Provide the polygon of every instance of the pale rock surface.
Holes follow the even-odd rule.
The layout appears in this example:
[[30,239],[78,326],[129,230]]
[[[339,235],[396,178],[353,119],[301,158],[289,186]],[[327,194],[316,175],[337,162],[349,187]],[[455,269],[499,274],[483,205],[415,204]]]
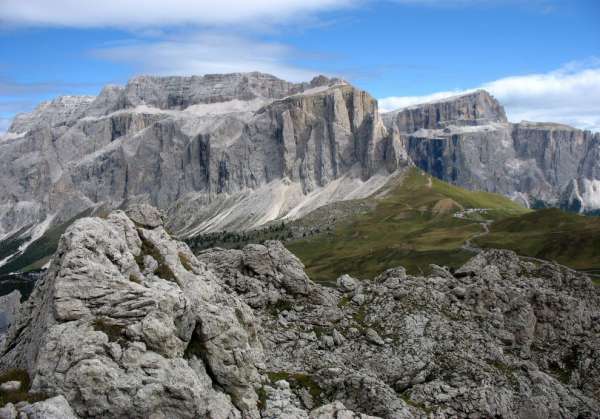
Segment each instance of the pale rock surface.
[[18,391],[21,387],[21,382],[19,381],[8,381],[6,382],[1,384],[0,387],[0,391],[5,392],[11,392]]
[[14,417],[20,419],[24,418],[29,419],[78,419],[78,416],[73,412],[66,399],[62,396],[58,396],[42,401],[20,407],[18,410],[19,415]]
[[183,77],[135,77],[125,87],[108,86],[95,98],[64,97],[40,106],[35,112],[15,118],[10,135],[0,142],[0,237],[16,234],[52,216],[52,225],[69,221],[86,210],[119,208],[136,203],[149,203],[165,211],[168,216],[170,230],[182,235],[227,229],[248,229],[292,213],[297,217],[329,202],[368,196],[384,184],[390,172],[406,162],[395,162],[392,168],[385,168],[385,130],[377,112],[377,103],[372,97],[340,80],[317,77],[309,83],[291,83],[263,73],[236,73],[232,74]]
[[551,205],[579,212],[593,212],[600,208],[600,134],[584,131],[560,124],[527,122],[509,123],[501,105],[487,92],[480,90],[472,93],[407,108],[383,114],[382,118],[391,136],[390,141],[397,148],[401,148],[419,168],[441,179],[469,189],[499,193],[510,197],[527,206]]
[[[185,245],[171,240],[161,224],[150,228],[135,225],[123,212],[114,212],[106,219],[88,218],[77,221],[64,235],[47,276],[39,282],[10,331],[2,358],[2,367],[27,369],[32,378],[32,391],[65,396],[76,414],[83,417],[157,417],[258,417],[255,388],[261,383],[257,369],[262,363],[262,348],[258,338],[258,325],[249,307],[238,298],[222,290],[213,273],[197,260]],[[130,212],[139,220],[156,220],[156,210],[142,207]],[[157,262],[154,272],[141,273],[147,260],[146,255]]]
[[6,295],[0,297],[0,349],[2,348],[4,340],[5,335],[10,325],[13,323],[20,306],[21,294],[18,290],[15,290],[10,293]]
[[[390,269],[370,281],[357,281],[353,291],[314,284],[305,274],[301,262],[276,241],[237,250],[209,249],[194,257],[184,245],[171,239],[161,225],[145,229],[117,210],[106,219],[88,218],[76,222],[63,237],[49,272],[20,311],[0,359],[0,370],[16,367],[27,369],[33,380],[32,390],[64,396],[77,416],[86,417],[152,417],[275,418],[407,418],[500,417],[512,419],[570,417],[595,418],[600,410],[600,363],[596,353],[600,343],[600,293],[587,276],[549,262],[520,258],[510,251],[484,250],[454,273],[439,266],[431,277],[413,277],[402,268]],[[364,295],[362,305],[350,303],[349,296]],[[145,219],[153,219],[152,209],[141,209]]]

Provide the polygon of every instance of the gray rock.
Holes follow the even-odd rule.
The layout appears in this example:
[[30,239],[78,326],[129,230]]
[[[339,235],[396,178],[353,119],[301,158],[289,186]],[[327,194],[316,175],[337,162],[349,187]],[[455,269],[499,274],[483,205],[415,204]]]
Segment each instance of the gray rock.
[[[364,305],[349,304],[346,289],[319,286],[308,279],[300,262],[278,242],[247,246],[240,250],[209,249],[195,257],[185,245],[170,238],[163,226],[145,228],[117,210],[105,219],[87,218],[75,222],[63,236],[51,266],[17,316],[0,359],[0,371],[17,367],[29,371],[33,391],[62,396],[79,417],[120,417],[310,418],[345,418],[500,417],[524,419],[530,417],[596,417],[599,410],[600,364],[595,354],[600,344],[600,291],[587,276],[551,262],[523,260],[511,251],[484,250],[451,275],[439,272],[430,277],[413,277],[401,269],[388,270],[372,281],[363,281],[350,292],[366,296]],[[148,272],[145,256],[150,256],[157,266]],[[13,406],[20,413],[27,404]]]
[[17,416],[18,412],[13,403],[8,403],[4,406],[0,408],[0,419],[15,419]]
[[20,416],[24,414],[27,419],[78,419],[78,416],[73,412],[66,399],[62,396],[58,396],[42,401],[27,405],[19,409]]
[[341,402],[338,401],[322,406],[310,412],[309,418],[312,419],[377,419],[377,417],[353,412],[345,407]]
[[8,381],[1,384],[0,385],[0,391],[5,392],[13,392],[18,391],[21,387],[21,382],[19,381]]
[[[231,74],[184,77],[135,77],[125,87],[107,86],[98,97],[62,97],[39,106],[33,113],[16,117],[8,134],[0,140],[0,237],[9,237],[17,233],[25,239],[50,226],[72,221],[76,216],[139,204],[151,204],[165,213],[169,231],[183,237],[205,232],[250,229],[280,218],[302,216],[328,203],[370,196],[407,167],[417,166],[439,178],[466,188],[501,193],[531,207],[540,202],[581,212],[597,211],[600,180],[600,134],[551,123],[508,123],[502,106],[484,90],[380,115],[374,98],[340,80],[318,77],[309,83],[290,83],[262,73]],[[319,199],[315,200],[308,195],[319,191]]]
[[0,349],[2,348],[4,337],[8,329],[13,322],[16,315],[19,309],[20,305],[21,295],[17,289],[8,294],[0,297]]
[[[263,350],[257,337],[259,327],[250,308],[237,297],[224,292],[214,275],[181,243],[172,240],[161,226],[148,229],[136,224],[122,212],[114,212],[107,219],[91,218],[81,219],[72,225],[62,237],[57,254],[45,279],[39,282],[8,334],[6,350],[0,361],[0,368],[24,368],[32,375],[32,391],[65,396],[76,414],[86,417],[147,417],[151,414],[169,417],[258,417],[255,388],[260,382],[257,366],[262,364]],[[155,273],[142,274],[137,263],[150,253],[159,265]]]
[[344,292],[350,292],[354,290],[355,290],[358,285],[357,280],[353,278],[350,275],[346,274],[342,274],[339,278],[338,277],[336,282],[338,287]]
[[162,215],[156,208],[151,206],[147,204],[139,204],[132,206],[125,211],[127,215],[133,222],[142,227],[152,229],[163,225]]
[[598,183],[600,179],[599,153],[600,133],[594,133],[559,124],[526,122],[508,123],[502,106],[484,90],[472,93],[383,114],[382,118],[391,136],[389,148],[401,148],[417,166],[436,177],[469,189],[499,193],[510,197],[527,206],[542,203],[580,212],[597,210]]
[[365,336],[368,341],[377,345],[384,345],[385,343],[384,341],[375,330],[371,328],[367,328],[365,331]]
[[[109,86],[96,98],[60,98],[29,115],[18,116],[8,135],[0,144],[0,235],[15,233],[25,227],[46,222],[53,225],[68,221],[85,211],[125,207],[137,203],[149,203],[167,213],[169,230],[184,235],[207,231],[250,228],[284,216],[296,206],[300,216],[327,202],[358,197],[355,186],[376,175],[378,180],[363,186],[363,196],[369,195],[385,183],[387,170],[383,170],[385,129],[379,118],[376,101],[367,94],[339,80],[319,77],[308,83],[290,83],[259,72],[198,77],[136,77],[124,87]],[[309,193],[325,187],[336,179],[336,195],[313,203],[306,197]],[[284,203],[277,201],[282,195],[287,197]]]

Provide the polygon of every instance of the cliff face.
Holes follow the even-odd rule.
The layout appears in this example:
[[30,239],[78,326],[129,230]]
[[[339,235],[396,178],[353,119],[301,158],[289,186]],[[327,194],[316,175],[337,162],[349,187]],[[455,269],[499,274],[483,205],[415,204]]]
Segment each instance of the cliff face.
[[469,94],[456,96],[446,99],[413,106],[384,114],[384,118],[389,126],[394,126],[400,133],[410,133],[422,128],[427,129],[439,129],[451,125],[455,126],[470,125],[481,125],[491,122],[507,122],[504,109],[489,93],[483,90],[479,90]]
[[67,222],[86,211],[99,211],[146,201],[168,212],[170,229],[182,236],[211,231],[249,229],[281,217],[297,217],[330,202],[368,196],[385,184],[392,172],[413,164],[440,178],[468,188],[501,193],[528,205],[554,205],[585,212],[600,209],[600,135],[556,124],[508,123],[502,106],[484,90],[379,115],[374,98],[340,80],[318,77],[307,83],[290,83],[260,72],[196,77],[137,77],[123,87],[107,86],[98,97],[65,97],[40,105],[33,113],[16,117],[9,133],[0,139],[0,240],[27,240],[41,236],[47,228]]
[[486,92],[478,91],[473,93],[385,114],[382,117],[394,141],[404,147],[411,159],[417,166],[439,178],[467,188],[500,193],[511,197],[529,206],[543,205],[558,206],[579,211],[594,211],[600,202],[599,171],[600,135],[558,124],[522,122],[514,124],[508,123],[502,106]]
[[[362,193],[367,194],[380,185],[388,172],[381,169],[385,149],[385,130],[379,118],[376,101],[366,93],[338,80],[318,77],[309,83],[291,83],[258,73],[195,77],[138,77],[123,87],[106,87],[96,99],[63,98],[40,106],[33,114],[17,117],[9,133],[0,143],[0,158],[4,164],[0,171],[0,236],[8,237],[46,220],[50,225],[66,221],[87,209],[101,206],[112,208],[142,200],[169,211],[171,227],[180,233],[230,228],[246,228],[284,216],[292,210],[298,214],[325,202],[332,193],[337,200],[356,195],[356,189],[369,182]],[[329,185],[332,190],[315,200],[313,195]]]

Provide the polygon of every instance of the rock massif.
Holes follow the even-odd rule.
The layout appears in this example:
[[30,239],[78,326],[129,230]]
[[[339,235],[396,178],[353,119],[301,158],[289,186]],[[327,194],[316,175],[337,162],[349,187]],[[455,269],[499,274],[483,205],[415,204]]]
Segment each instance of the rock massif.
[[[125,213],[117,210],[106,218],[86,218],[75,222],[63,236],[49,271],[19,312],[0,355],[0,373],[12,368],[26,369],[32,380],[31,391],[47,394],[49,408],[71,409],[75,417],[348,418],[500,417],[513,418],[595,417],[600,409],[600,360],[596,351],[600,344],[600,293],[586,276],[557,265],[537,260],[525,260],[508,251],[485,251],[454,272],[435,266],[431,277],[411,277],[400,267],[388,270],[370,282],[343,275],[334,289],[313,283],[304,273],[302,264],[278,242],[247,246],[241,250],[209,249],[196,256],[166,233],[159,212],[141,205]],[[7,405],[0,413],[25,411],[35,405]]]
[[502,106],[484,90],[469,94],[379,115],[376,101],[368,94],[340,80],[320,76],[307,83],[290,83],[260,72],[196,77],[136,77],[124,86],[108,86],[96,97],[63,97],[39,106],[33,113],[16,117],[8,133],[0,138],[0,240],[10,240],[19,250],[1,257],[0,266],[21,253],[25,247],[54,226],[63,226],[83,215],[98,214],[137,203],[148,203],[167,211],[170,230],[182,237],[213,231],[251,229],[276,219],[296,218],[328,203],[370,196],[388,182],[395,172],[414,164],[440,178],[468,188],[501,193],[530,206],[551,205],[589,213],[600,208],[600,135],[556,124],[508,123]]
[[600,207],[600,133],[593,133],[558,124],[523,122],[514,124],[508,123],[503,107],[485,91],[480,90],[472,93],[408,108],[384,114],[383,119],[395,142],[400,143],[417,166],[439,178],[470,189],[494,192],[509,196],[528,206],[557,206],[580,212],[593,212]]
[[125,206],[135,202],[147,202],[169,211],[170,228],[180,234],[211,230],[248,228],[294,212],[300,214],[328,201],[368,195],[384,181],[387,171],[383,169],[385,129],[379,118],[376,101],[367,94],[339,80],[317,77],[309,83],[290,83],[262,73],[249,73],[196,77],[137,77],[124,87],[108,86],[95,98],[64,97],[41,105],[31,114],[18,116],[0,145],[0,238],[33,233],[30,228],[46,220],[45,226],[60,224],[87,210]]

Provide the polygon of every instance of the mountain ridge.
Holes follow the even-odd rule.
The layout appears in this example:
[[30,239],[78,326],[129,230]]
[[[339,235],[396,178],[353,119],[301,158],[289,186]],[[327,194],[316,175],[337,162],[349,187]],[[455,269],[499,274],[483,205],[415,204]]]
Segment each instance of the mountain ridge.
[[529,206],[558,206],[582,212],[593,211],[600,205],[600,135],[565,127],[509,123],[501,105],[488,93],[480,90],[456,98],[380,115],[375,98],[341,80],[318,76],[310,82],[292,83],[257,72],[185,77],[138,76],[122,87],[108,86],[96,97],[63,97],[42,105],[32,114],[16,117],[10,132],[0,142],[0,160],[6,163],[0,171],[0,239],[17,235],[26,241],[46,226],[59,225],[87,211],[102,211],[142,202],[153,204],[168,212],[171,231],[183,237],[210,231],[251,229],[274,220],[301,216],[321,205],[342,200],[368,197],[384,185],[394,174],[414,165],[441,179],[469,189],[500,193]]

